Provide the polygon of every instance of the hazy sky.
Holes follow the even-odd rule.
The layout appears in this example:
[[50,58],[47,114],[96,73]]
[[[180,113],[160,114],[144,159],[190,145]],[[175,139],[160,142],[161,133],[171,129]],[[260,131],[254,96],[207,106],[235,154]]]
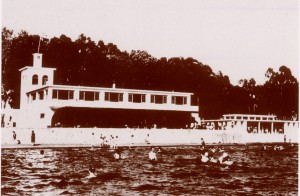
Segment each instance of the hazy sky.
[[144,50],[156,57],[193,57],[204,64],[208,64],[215,72],[220,71],[229,76],[232,83],[237,84],[238,80],[244,78],[248,79],[253,78],[259,83],[264,83],[264,74],[269,66],[277,71],[280,65],[287,65],[298,78],[298,61],[299,47],[298,35],[299,9],[298,0],[158,0],[120,0],[116,1],[110,0],[105,1],[97,0],[2,0],[2,25],[16,31],[25,30],[32,34],[47,34],[49,38],[65,34],[75,40],[82,33],[90,37],[96,42],[103,40],[106,44],[111,42],[117,45],[119,49],[128,51],[135,50]]

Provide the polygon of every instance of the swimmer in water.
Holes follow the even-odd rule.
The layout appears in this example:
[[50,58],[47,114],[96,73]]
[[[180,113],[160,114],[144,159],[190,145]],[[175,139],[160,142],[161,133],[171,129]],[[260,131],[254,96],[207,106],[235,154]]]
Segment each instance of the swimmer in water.
[[203,147],[202,145],[200,148],[200,151],[204,151],[205,149],[204,145]]
[[205,155],[201,154],[201,162],[205,163],[209,161],[208,152],[206,152],[203,154]]
[[114,158],[117,160],[121,159],[120,158],[120,154],[119,150],[116,150],[115,155],[114,153]]
[[282,151],[283,149],[284,151],[284,148],[281,144],[279,147],[278,145],[278,150]]
[[149,158],[152,162],[153,161],[157,160],[156,153],[154,149],[155,148],[151,148],[151,151],[149,153]]
[[92,178],[96,177],[95,172],[95,168],[92,166],[90,166],[88,172],[89,170],[89,176],[85,177],[88,178]]
[[214,153],[216,152],[216,148],[210,148],[210,150],[213,154]]
[[219,157],[219,160],[220,164],[228,165],[232,165],[233,163],[233,162],[230,158],[228,154],[227,154],[225,151],[221,157]]
[[157,153],[162,152],[162,151],[161,147],[158,147]]

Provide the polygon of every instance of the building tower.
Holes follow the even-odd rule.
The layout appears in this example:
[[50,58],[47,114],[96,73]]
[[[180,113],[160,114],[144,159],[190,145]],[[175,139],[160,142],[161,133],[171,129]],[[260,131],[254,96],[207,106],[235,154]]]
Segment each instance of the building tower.
[[[55,68],[50,68],[42,67],[42,53],[33,53],[33,66],[27,66],[20,69],[21,74],[20,107],[20,113],[18,123],[18,127],[32,127],[32,125],[36,119],[36,116],[43,112],[43,102],[39,102],[38,100],[47,98],[50,94],[46,87],[44,91],[34,91],[40,89],[44,87],[51,86],[53,85],[54,75]],[[28,103],[33,100],[35,100],[35,105],[30,104]]]

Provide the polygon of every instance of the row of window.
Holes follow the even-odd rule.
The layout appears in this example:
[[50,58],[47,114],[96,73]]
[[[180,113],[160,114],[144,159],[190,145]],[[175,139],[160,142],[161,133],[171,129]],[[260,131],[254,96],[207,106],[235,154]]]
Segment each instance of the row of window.
[[27,94],[27,101],[29,101],[29,97],[30,95],[32,100],[40,99],[38,100],[43,100],[45,95],[46,97],[48,94],[48,90],[45,90],[45,94],[44,95],[44,91],[40,91],[36,93],[38,94],[34,93],[30,94]]
[[[74,98],[74,90],[59,90],[53,89],[52,94],[52,99],[67,100],[73,100]],[[100,94],[99,92],[91,91],[79,91],[79,100],[92,101],[98,101],[99,99]],[[104,99],[105,101],[116,102],[123,102],[123,93],[122,93],[105,92],[105,96]],[[128,102],[137,103],[145,103],[146,101],[146,94],[135,94],[129,93],[128,96]],[[150,101],[151,103],[160,104],[166,104],[167,102],[167,96],[165,95],[151,95],[151,99]],[[187,97],[181,96],[172,96],[171,104],[182,105],[186,105],[187,103]],[[43,100],[44,98],[44,91],[39,91],[37,94],[36,93],[31,94],[32,98],[32,100],[37,100],[36,95],[37,95],[38,95],[38,99]],[[48,91],[46,90],[46,94],[48,94]]]
[[[237,116],[236,119],[241,120],[239,119],[248,120],[275,120],[274,117],[249,117],[245,116],[241,117],[242,116]],[[229,116],[231,117],[228,116],[224,119],[234,119],[234,116]]]
[[[55,99],[65,100],[69,100],[74,98],[74,91],[72,90],[53,90],[52,98]],[[79,99],[80,100],[92,101],[99,100],[99,92],[81,91],[80,90]],[[123,93],[112,93],[106,92],[105,95],[105,101],[118,102],[122,102],[123,100]],[[129,94],[128,99],[129,102],[137,103],[141,103],[146,102],[146,95],[144,94]],[[151,103],[155,103],[160,104],[167,103],[167,96],[165,95],[151,95]],[[181,105],[187,104],[187,98],[185,97],[176,96],[172,96],[172,104],[176,104]],[[39,92],[38,93],[40,97],[39,99],[43,100],[43,91]],[[36,95],[32,94],[34,100],[36,99]],[[43,81],[47,81],[48,80],[43,80]],[[45,83],[43,82],[43,86]],[[38,83],[34,83],[32,84],[36,84]]]
[[[36,74],[32,76],[32,85],[38,85],[38,75]],[[42,85],[46,85],[48,81],[48,76],[46,75],[45,74],[42,78]]]

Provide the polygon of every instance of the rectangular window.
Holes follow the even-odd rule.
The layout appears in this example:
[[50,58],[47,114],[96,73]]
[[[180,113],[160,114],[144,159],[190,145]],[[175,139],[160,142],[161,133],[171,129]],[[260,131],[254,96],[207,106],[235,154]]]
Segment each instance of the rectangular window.
[[186,105],[187,103],[187,97],[183,96],[172,96],[172,104],[181,105]]
[[140,103],[145,102],[145,94],[129,94],[129,98],[128,101],[131,102],[136,103]]
[[133,94],[128,94],[128,102],[133,102]]
[[163,96],[163,103],[167,103],[167,96]]
[[153,95],[151,95],[151,103],[154,103],[155,101],[155,96]]
[[106,92],[105,93],[105,101],[109,101],[110,99],[110,93]]
[[176,97],[174,96],[172,96],[171,101],[172,104],[175,104],[176,102]]
[[151,95],[151,103],[160,104],[167,103],[167,96],[165,95]]
[[95,92],[95,100],[99,100],[99,92]]
[[105,95],[105,101],[118,102],[122,102],[123,100],[123,93],[116,93],[106,92]]
[[53,88],[52,99],[57,99],[58,97],[58,90],[54,90]]
[[81,100],[90,101],[99,100],[99,92],[85,91],[80,91],[79,94],[80,95],[79,98]]
[[110,100],[108,101],[114,102],[118,102],[119,100],[119,94],[117,93],[110,93]]
[[85,93],[85,97],[84,100],[89,101],[94,101],[94,92],[83,92]]
[[123,94],[121,93],[119,93],[118,97],[119,97],[118,101],[122,102],[123,100]]
[[45,114],[43,113],[42,114],[41,112],[40,117],[42,120],[45,116]]
[[85,92],[81,91],[79,93],[79,100],[84,100],[84,93]]
[[43,91],[40,91],[39,93],[38,91],[39,99],[42,100],[44,99],[44,96]]
[[33,93],[32,96],[32,100],[36,100],[36,93]]
[[58,93],[58,99],[61,100],[68,100],[68,96],[69,92],[68,90],[59,90]]
[[74,99],[74,91],[71,91],[70,89],[69,94],[69,99]]

